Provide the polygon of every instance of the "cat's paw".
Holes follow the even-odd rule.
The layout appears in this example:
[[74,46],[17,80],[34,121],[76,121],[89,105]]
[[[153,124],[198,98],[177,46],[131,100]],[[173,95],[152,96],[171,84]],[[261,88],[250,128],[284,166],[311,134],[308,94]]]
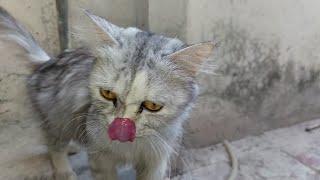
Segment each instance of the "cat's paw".
[[70,142],[69,145],[68,145],[66,150],[67,150],[68,155],[73,155],[79,153],[81,151],[81,147],[77,144],[73,142]]
[[71,172],[55,172],[54,175],[54,179],[57,180],[77,180],[77,176],[73,171]]

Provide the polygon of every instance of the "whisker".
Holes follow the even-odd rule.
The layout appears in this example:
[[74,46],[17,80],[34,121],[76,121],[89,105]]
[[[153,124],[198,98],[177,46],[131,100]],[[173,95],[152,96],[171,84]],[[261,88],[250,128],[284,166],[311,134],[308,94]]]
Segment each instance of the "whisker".
[[170,148],[170,149],[173,153],[177,155],[178,154],[176,150],[171,146],[162,138],[160,133],[156,131],[155,132],[157,133],[153,134],[153,135],[157,137],[160,141],[161,142],[167,147]]

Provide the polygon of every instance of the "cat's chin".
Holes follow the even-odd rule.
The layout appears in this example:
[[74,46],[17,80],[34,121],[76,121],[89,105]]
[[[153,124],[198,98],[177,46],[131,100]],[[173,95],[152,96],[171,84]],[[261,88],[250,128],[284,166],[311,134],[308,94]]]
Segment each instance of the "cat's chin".
[[138,142],[144,141],[148,136],[146,135],[139,135],[141,136],[136,136],[134,140],[130,141],[126,141],[112,140],[108,137],[108,143],[115,144],[134,144]]

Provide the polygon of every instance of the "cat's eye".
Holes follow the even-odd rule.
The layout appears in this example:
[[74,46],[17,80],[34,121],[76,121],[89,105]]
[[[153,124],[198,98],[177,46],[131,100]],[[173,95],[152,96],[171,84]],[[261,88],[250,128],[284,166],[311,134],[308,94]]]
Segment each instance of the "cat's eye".
[[160,111],[163,107],[164,106],[155,103],[151,101],[147,101],[149,100],[142,102],[141,106],[145,109],[151,111],[151,112],[155,112]]
[[109,90],[107,90],[100,88],[100,95],[107,100],[111,101],[116,102],[117,98],[117,97],[116,93],[113,92]]

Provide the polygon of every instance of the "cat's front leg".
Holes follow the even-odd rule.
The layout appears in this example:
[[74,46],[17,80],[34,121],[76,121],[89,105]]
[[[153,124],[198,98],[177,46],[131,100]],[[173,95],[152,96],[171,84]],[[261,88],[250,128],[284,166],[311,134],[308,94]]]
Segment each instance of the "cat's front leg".
[[73,180],[77,180],[77,176],[72,169],[72,168],[69,162],[68,157],[67,150],[65,149],[57,151],[58,150],[50,150],[49,154],[50,154],[51,161],[54,169],[54,176],[56,180],[62,179]]
[[168,167],[167,163],[168,165],[167,159],[163,158],[165,159],[158,160],[160,159],[150,159],[146,162],[142,163],[144,164],[143,167],[137,167],[141,170],[137,175],[137,180],[164,180],[166,176],[166,172]]
[[117,180],[117,169],[116,171],[117,160],[115,157],[110,154],[100,153],[96,153],[90,154],[89,152],[89,162],[92,175],[94,180]]
[[63,140],[57,140],[59,139],[54,136],[50,136],[49,133],[47,137],[48,145],[48,151],[49,155],[53,168],[54,173],[53,175],[56,180],[64,179],[67,180],[77,180],[77,176],[73,170],[68,158],[69,140],[66,139],[62,141]]

